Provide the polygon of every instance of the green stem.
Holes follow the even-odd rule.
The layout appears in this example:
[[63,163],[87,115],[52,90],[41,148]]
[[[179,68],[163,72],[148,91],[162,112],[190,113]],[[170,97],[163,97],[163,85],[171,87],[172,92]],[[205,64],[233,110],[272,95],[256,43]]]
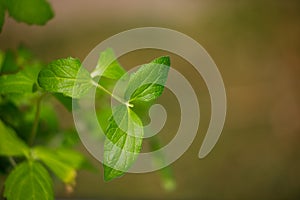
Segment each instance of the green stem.
[[32,128],[31,133],[29,137],[28,143],[31,147],[33,145],[35,137],[36,137],[37,131],[40,115],[40,113],[41,101],[45,94],[42,94],[37,100],[36,105],[36,109],[35,116]]
[[105,88],[99,84],[93,81],[92,84],[98,88],[99,89],[110,95],[110,96],[119,102],[127,106],[128,107],[133,107],[133,105],[128,102],[125,101],[121,98],[117,96],[116,96],[109,91]]
[[14,167],[17,165],[15,159],[14,161],[13,157],[9,156],[8,158],[11,165]]

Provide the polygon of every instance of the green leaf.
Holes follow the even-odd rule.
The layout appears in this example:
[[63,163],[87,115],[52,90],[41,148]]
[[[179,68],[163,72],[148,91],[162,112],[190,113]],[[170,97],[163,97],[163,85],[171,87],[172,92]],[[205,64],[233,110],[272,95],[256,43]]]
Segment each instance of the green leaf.
[[[72,148],[77,145],[80,141],[80,139],[76,131],[77,130],[71,129],[70,130],[66,130],[62,132],[62,135],[61,144],[59,144],[65,148]],[[60,134],[59,137],[61,136]]]
[[16,57],[13,51],[9,50],[7,50],[4,55],[3,61],[1,69],[1,74],[10,73],[14,73],[18,71],[19,69],[19,67],[16,62]]
[[39,73],[38,80],[39,85],[44,89],[49,92],[57,93],[61,93],[67,96],[74,98],[79,98],[86,94],[93,85],[92,80],[89,73],[85,68],[81,67],[81,64],[79,60],[70,57],[65,59],[59,59],[52,62],[44,69]]
[[113,51],[111,48],[109,48],[104,51],[100,53],[100,55],[96,68],[92,73],[93,78],[94,77],[97,76],[101,76],[112,79],[120,79],[125,73],[125,71],[120,64],[119,64]]
[[1,0],[0,3],[0,32],[1,34],[3,23],[4,25],[5,13],[5,7],[3,2]]
[[147,102],[152,101],[158,98],[162,94],[168,75],[170,63],[170,58],[166,56],[167,57],[161,57],[154,60],[151,63],[142,65],[137,72],[132,75],[129,81],[127,88],[125,92],[125,99],[131,102],[136,101],[140,101]]
[[10,101],[2,101],[4,102],[0,102],[0,118],[6,125],[7,126],[11,127],[17,130],[17,127],[21,125],[23,122],[23,117],[24,111],[23,109],[21,113],[20,109],[12,102]]
[[15,74],[9,74],[0,76],[0,94],[19,93],[32,93],[34,88],[34,86],[37,82],[37,78],[39,71],[38,67],[32,66],[24,69]]
[[28,156],[29,154],[29,148],[21,139],[17,137],[16,133],[12,129],[8,127],[0,120],[0,155],[5,156]]
[[37,159],[41,160],[42,161],[53,171],[55,175],[65,183],[68,184],[75,184],[75,179],[77,174],[75,169],[79,169],[84,161],[85,160],[83,156],[75,151],[69,150],[60,149],[56,150],[49,149],[42,147],[37,147],[35,148],[34,148],[33,152]]
[[69,148],[60,148],[56,150],[55,151],[59,158],[72,167],[77,170],[82,169],[84,169],[95,170],[95,169],[91,164],[85,157],[84,155],[76,151]]
[[11,16],[15,19],[20,22],[24,22],[28,24],[32,24],[43,25],[54,16],[53,12],[49,3],[45,0],[7,0],[6,3],[7,8],[10,15]]
[[19,66],[22,66],[34,61],[36,62],[35,58],[34,58],[32,53],[27,47],[22,44],[18,47],[17,52],[16,61]]
[[18,200],[22,199],[39,200],[50,200],[54,199],[53,189],[51,177],[45,168],[41,164],[37,162],[33,162],[29,161],[30,162],[24,162],[16,167],[9,175],[5,183],[5,187],[4,196],[9,200]]
[[133,163],[137,157],[141,149],[142,144],[143,130],[143,126],[141,121],[137,115],[131,110],[127,106],[121,105],[113,109],[114,117],[111,117],[109,125],[106,132],[106,137],[104,145],[104,177],[105,181],[111,180],[124,174],[129,168]]
[[[103,107],[98,109],[97,109],[96,113],[97,111],[97,118],[100,125],[102,129],[102,130],[106,130],[109,124],[109,120],[112,114],[112,111],[110,107],[110,104],[106,103],[103,103]],[[99,135],[100,137],[104,135],[101,135],[103,134]]]
[[2,69],[5,57],[5,55],[4,51],[0,50],[0,75],[2,70]]

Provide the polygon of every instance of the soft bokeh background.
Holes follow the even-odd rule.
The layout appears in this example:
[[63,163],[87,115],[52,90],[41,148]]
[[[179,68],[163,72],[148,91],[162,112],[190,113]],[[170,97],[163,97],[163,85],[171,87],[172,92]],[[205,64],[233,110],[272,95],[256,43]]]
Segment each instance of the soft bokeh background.
[[[172,66],[184,74],[194,87],[198,97],[201,110],[201,120],[198,134],[188,151],[172,165],[178,188],[172,192],[167,192],[161,186],[158,172],[143,174],[128,174],[109,183],[103,181],[102,168],[98,162],[89,157],[99,168],[99,173],[79,172],[75,191],[70,195],[66,194],[62,184],[58,182],[55,186],[57,197],[92,199],[292,199],[300,199],[300,36],[300,1],[258,0],[239,1],[195,0],[154,0],[150,1],[142,0],[123,1],[119,0],[110,1],[88,0],[83,1],[65,0],[51,0],[56,17],[43,27],[31,26],[18,23],[10,18],[6,19],[0,38],[1,49],[15,49],[21,42],[28,46],[39,57],[47,62],[53,59],[70,56],[82,59],[101,41],[119,32],[133,28],[147,26],[156,26],[170,28],[186,34],[198,41],[209,53],[217,64],[225,82],[228,100],[228,110],[226,123],[221,138],[211,153],[204,159],[200,160],[197,155],[207,129],[210,116],[210,103],[207,89],[202,79],[187,62],[172,54]],[[159,101],[168,108],[169,120],[160,136],[166,144],[176,133],[179,116],[178,105],[167,90]],[[138,64],[147,62],[156,56],[167,53],[151,50],[131,52],[119,60],[128,69]],[[58,106],[64,126],[72,126],[72,115]]]

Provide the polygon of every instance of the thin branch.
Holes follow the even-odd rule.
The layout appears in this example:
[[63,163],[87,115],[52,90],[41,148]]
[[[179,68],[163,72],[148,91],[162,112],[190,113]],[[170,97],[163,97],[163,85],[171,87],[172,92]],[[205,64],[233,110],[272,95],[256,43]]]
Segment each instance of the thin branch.
[[116,96],[109,91],[105,88],[99,84],[94,81],[91,83],[99,89],[110,95],[110,96],[119,102],[127,106],[128,107],[133,107],[133,105],[128,102],[124,101],[124,100],[117,96]]
[[11,165],[14,167],[17,165],[15,159],[14,161],[13,157],[9,156],[8,158]]

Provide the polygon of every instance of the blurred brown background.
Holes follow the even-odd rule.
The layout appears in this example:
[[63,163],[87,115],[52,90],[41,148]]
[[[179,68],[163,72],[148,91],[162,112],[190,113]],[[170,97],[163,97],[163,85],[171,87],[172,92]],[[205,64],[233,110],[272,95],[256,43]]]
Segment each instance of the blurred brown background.
[[[208,92],[202,79],[189,64],[175,55],[171,55],[172,66],[184,74],[191,83],[197,93],[201,110],[201,120],[198,135],[188,151],[172,165],[177,183],[177,189],[172,192],[166,192],[160,185],[160,178],[157,172],[142,174],[128,174],[109,183],[103,181],[102,168],[98,162],[94,161],[99,167],[99,173],[79,172],[76,189],[71,195],[66,195],[62,183],[55,184],[57,197],[103,199],[275,199],[300,199],[300,38],[300,2],[295,0],[280,1],[276,0],[270,1],[251,0],[245,1],[231,0],[227,1],[189,0],[181,1],[177,0],[151,1],[142,0],[124,1],[119,0],[109,1],[87,0],[83,1],[65,0],[50,0],[56,16],[46,26],[40,27],[17,23],[11,18],[6,19],[0,38],[1,49],[15,49],[20,42],[31,48],[36,55],[47,62],[53,59],[70,56],[82,59],[101,41],[119,32],[133,28],[147,26],[155,26],[169,28],[185,33],[195,39],[207,50],[218,66],[223,77],[227,92],[228,104],[227,120],[221,138],[211,153],[203,160],[198,159],[198,152],[208,125],[210,114],[210,105]],[[136,65],[149,61],[157,55],[165,52],[147,50],[130,53],[120,58],[120,62],[128,69]],[[172,138],[177,129],[178,118],[172,116],[164,128],[162,139],[166,142]],[[159,102],[170,108],[178,106],[175,100],[173,105],[167,105],[171,96],[167,90]],[[62,110],[61,116],[70,118],[67,126],[72,126],[72,115]],[[180,115],[175,112],[174,116]]]

